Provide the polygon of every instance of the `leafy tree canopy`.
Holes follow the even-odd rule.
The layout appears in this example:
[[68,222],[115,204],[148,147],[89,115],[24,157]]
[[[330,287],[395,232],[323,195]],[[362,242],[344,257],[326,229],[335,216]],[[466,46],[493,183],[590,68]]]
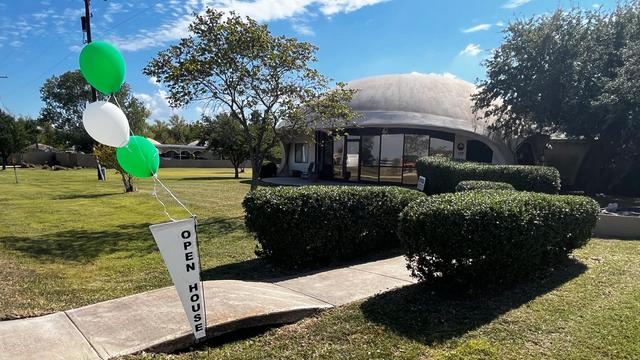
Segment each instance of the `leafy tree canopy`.
[[196,16],[189,28],[190,36],[160,53],[143,69],[146,75],[155,77],[168,88],[168,101],[175,107],[187,105],[195,101],[203,101],[230,114],[242,126],[252,160],[254,187],[267,149],[277,142],[280,129],[307,133],[320,124],[330,127],[340,127],[354,119],[355,115],[348,106],[354,91],[346,89],[342,83],[332,90],[328,88],[329,80],[312,67],[317,49],[314,45],[283,36],[273,36],[266,25],[262,25],[249,18],[243,18],[233,13],[228,14],[209,8],[205,13]]
[[620,5],[613,11],[572,9],[567,11],[558,9],[554,14],[537,16],[512,22],[506,28],[504,42],[486,61],[487,78],[479,83],[480,90],[474,97],[476,110],[496,119],[490,127],[508,136],[527,136],[535,134],[561,134],[570,138],[598,140],[592,148],[594,155],[581,177],[593,179],[594,187],[601,188],[615,181],[612,174],[623,176],[640,154],[640,59],[640,1],[631,1]]
[[[49,138],[53,145],[65,148],[73,147],[77,150],[90,153],[94,142],[84,129],[82,122],[82,115],[87,102],[91,102],[91,88],[79,71],[70,71],[58,76],[54,76],[46,80],[41,89],[41,98],[44,103],[39,120],[43,128],[50,133]],[[146,128],[146,120],[151,115],[149,111],[140,100],[133,96],[129,84],[125,83],[115,97],[129,120],[130,126],[134,133],[143,133]],[[98,100],[107,100],[110,98],[103,94],[98,94]],[[114,99],[109,100],[116,103]]]

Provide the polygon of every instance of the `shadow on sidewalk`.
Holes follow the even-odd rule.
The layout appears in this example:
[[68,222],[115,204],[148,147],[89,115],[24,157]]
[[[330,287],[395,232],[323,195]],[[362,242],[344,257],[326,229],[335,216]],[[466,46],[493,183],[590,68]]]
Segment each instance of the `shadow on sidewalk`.
[[575,260],[568,260],[566,264],[559,265],[557,269],[546,276],[520,285],[514,288],[497,293],[472,296],[464,296],[454,295],[424,284],[411,285],[378,295],[367,300],[360,306],[365,317],[372,322],[383,325],[397,334],[429,345],[461,336],[492,321],[501,315],[555,289],[585,272],[587,268],[584,264]]

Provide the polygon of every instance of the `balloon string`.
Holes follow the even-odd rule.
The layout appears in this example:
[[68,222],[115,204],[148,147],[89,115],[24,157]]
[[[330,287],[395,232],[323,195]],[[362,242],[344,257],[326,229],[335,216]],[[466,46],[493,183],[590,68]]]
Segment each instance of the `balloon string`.
[[175,222],[176,220],[172,218],[167,209],[165,204],[160,199],[157,193],[156,184],[157,184],[156,180],[157,181],[156,177],[153,177],[154,183],[153,187],[153,191],[152,195],[162,206],[165,214],[171,221]]
[[[165,191],[188,213],[194,218],[197,216],[189,210],[174,194],[167,186],[165,186],[158,176],[158,174],[153,172],[146,162],[149,172],[153,174],[152,176],[154,180],[154,189],[152,194],[155,198],[163,207],[164,212],[171,221],[176,221],[169,214],[165,205],[159,198],[156,189],[156,182],[160,184]],[[118,107],[122,110],[122,108],[117,99],[117,97],[112,94],[109,97],[114,99]],[[142,158],[145,158],[140,148],[138,146],[138,150]],[[135,136],[135,135],[130,127],[130,132],[131,136]]]
[[169,188],[164,185],[164,184],[159,178],[157,174],[153,174],[155,175],[153,176],[158,182],[171,196],[181,207],[191,215],[191,217],[196,217],[196,215],[191,212],[173,193]]

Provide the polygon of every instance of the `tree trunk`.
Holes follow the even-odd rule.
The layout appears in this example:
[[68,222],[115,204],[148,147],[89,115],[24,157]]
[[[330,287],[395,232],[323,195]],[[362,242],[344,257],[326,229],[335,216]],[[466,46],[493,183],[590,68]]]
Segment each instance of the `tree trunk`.
[[234,164],[235,173],[235,177],[233,178],[238,179],[239,179],[239,164]]
[[251,190],[253,190],[257,189],[260,176],[260,172],[262,165],[262,159],[257,159],[254,155],[251,160],[252,164],[252,175]]
[[122,181],[125,189],[125,193],[133,192],[137,191],[136,190],[131,177],[127,175],[125,175],[122,171],[121,173]]
[[7,160],[7,156],[2,156],[2,170],[6,170]]
[[13,165],[13,166],[15,181],[16,184],[18,184],[18,179],[16,167],[15,161]]

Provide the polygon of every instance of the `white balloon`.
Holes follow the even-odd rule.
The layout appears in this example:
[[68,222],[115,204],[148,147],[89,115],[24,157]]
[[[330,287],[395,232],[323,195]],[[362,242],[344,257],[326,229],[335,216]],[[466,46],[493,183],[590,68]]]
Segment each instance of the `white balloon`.
[[83,125],[90,136],[95,140],[103,144],[114,147],[122,147],[128,145],[130,134],[130,127],[126,116],[119,107],[109,102],[101,101],[96,101],[87,105],[83,113]]

